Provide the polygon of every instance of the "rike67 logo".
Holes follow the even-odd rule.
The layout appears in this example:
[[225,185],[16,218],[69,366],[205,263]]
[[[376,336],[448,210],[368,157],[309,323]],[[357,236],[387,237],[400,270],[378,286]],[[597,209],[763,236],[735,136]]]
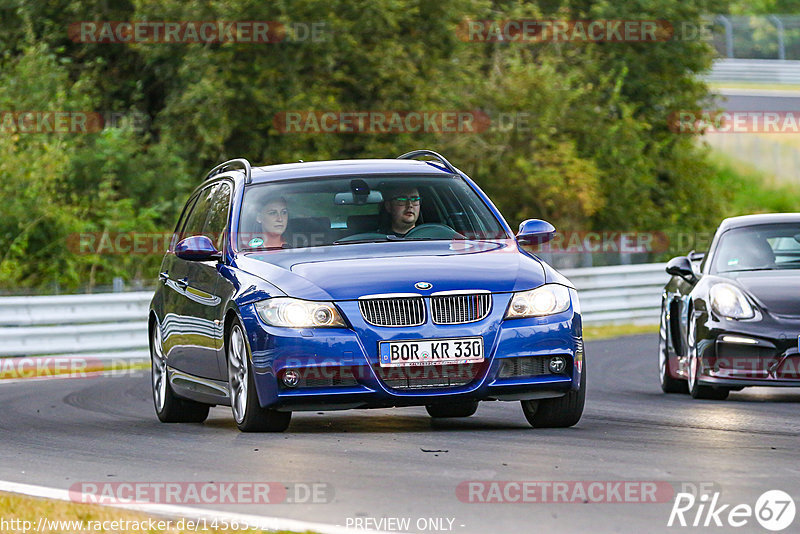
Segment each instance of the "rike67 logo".
[[765,529],[775,532],[784,530],[793,523],[796,512],[795,502],[790,495],[780,490],[769,490],[759,496],[754,505],[720,503],[720,492],[704,493],[698,496],[692,493],[678,492],[666,526],[697,527],[727,527],[739,528],[752,523],[753,518]]

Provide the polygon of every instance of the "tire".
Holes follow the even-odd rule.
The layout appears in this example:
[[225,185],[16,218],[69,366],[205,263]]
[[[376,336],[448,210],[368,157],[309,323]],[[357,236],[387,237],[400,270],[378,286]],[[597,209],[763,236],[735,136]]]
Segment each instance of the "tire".
[[151,358],[151,383],[156,414],[160,421],[164,423],[202,423],[207,419],[210,406],[205,404],[177,397],[174,393],[169,382],[166,359],[163,353],[163,346],[160,325],[155,323],[152,329],[150,348]]
[[459,418],[472,416],[477,410],[480,401],[461,401],[463,402],[443,404],[427,405],[426,409],[429,415],[433,418]]
[[662,392],[670,394],[675,393],[681,393],[685,394],[689,392],[686,380],[673,377],[671,369],[668,344],[669,326],[666,319],[666,303],[662,300],[661,322],[659,338],[659,375]]
[[523,412],[530,425],[537,428],[560,428],[573,426],[578,423],[581,418],[584,409],[586,389],[586,361],[584,356],[583,368],[581,374],[579,390],[570,390],[565,396],[557,398],[521,401]]
[[690,320],[687,344],[688,360],[688,387],[690,395],[695,399],[716,400],[724,400],[729,396],[730,388],[708,386],[699,384],[699,380],[698,376],[699,372],[699,360],[697,356],[695,327],[694,322]]
[[228,366],[229,391],[233,416],[239,430],[243,432],[284,432],[288,427],[292,416],[292,412],[282,412],[275,410],[261,407],[258,398],[252,368],[250,347],[241,324],[237,317],[233,322],[227,337],[226,350]]

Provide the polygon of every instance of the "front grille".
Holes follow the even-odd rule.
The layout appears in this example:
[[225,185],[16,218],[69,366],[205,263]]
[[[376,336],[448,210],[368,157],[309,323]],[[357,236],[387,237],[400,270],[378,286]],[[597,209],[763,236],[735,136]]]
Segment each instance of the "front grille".
[[307,378],[297,386],[299,387],[337,387],[356,386],[358,383],[353,375],[349,377],[311,378],[312,377]]
[[499,375],[500,378],[522,377],[543,375],[549,373],[548,368],[549,359],[545,357],[518,357],[504,360]]
[[787,357],[776,373],[776,377],[780,379],[795,379],[800,378],[800,355],[792,355],[794,356]]
[[429,389],[455,387],[466,385],[479,376],[484,364],[457,364],[455,365],[448,365],[396,367],[386,367],[374,366],[375,370],[378,376],[388,388],[400,390]]
[[398,327],[407,326],[418,326],[424,324],[426,316],[422,297],[395,297],[393,298],[372,298],[359,300],[359,308],[364,319],[369,323],[376,326]]
[[463,294],[431,297],[431,312],[434,323],[439,324],[460,324],[474,322],[484,319],[490,312],[492,301],[491,294],[487,293],[478,293],[476,294]]
[[[549,369],[550,357],[544,356],[537,356],[533,357],[520,357],[504,359],[499,374],[499,378],[530,377],[551,374]],[[568,374],[570,371],[570,367],[569,363],[571,359],[567,355],[563,355],[568,363],[564,373]]]

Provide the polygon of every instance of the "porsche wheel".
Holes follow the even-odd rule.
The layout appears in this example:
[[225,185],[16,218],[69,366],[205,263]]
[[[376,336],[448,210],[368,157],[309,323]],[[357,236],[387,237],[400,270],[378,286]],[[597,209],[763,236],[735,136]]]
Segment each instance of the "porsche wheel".
[[666,303],[662,299],[662,304],[659,341],[659,375],[661,388],[664,393],[688,393],[688,388],[687,381],[674,377],[672,373],[675,368],[674,360],[669,357],[668,337],[669,333],[668,327]]
[[718,400],[723,400],[727,398],[730,390],[722,387],[718,388],[711,386],[702,385],[699,383],[700,365],[696,344],[696,327],[693,320],[689,320],[689,324],[687,345],[688,357],[688,386],[689,392],[693,398],[697,399]]

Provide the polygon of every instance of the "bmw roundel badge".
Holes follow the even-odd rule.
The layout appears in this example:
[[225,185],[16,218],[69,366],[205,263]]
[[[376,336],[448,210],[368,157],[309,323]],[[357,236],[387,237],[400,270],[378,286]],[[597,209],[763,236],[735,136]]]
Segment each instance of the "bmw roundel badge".
[[420,290],[428,290],[432,288],[432,284],[428,282],[424,282],[420,281],[422,282],[417,282],[414,287]]

